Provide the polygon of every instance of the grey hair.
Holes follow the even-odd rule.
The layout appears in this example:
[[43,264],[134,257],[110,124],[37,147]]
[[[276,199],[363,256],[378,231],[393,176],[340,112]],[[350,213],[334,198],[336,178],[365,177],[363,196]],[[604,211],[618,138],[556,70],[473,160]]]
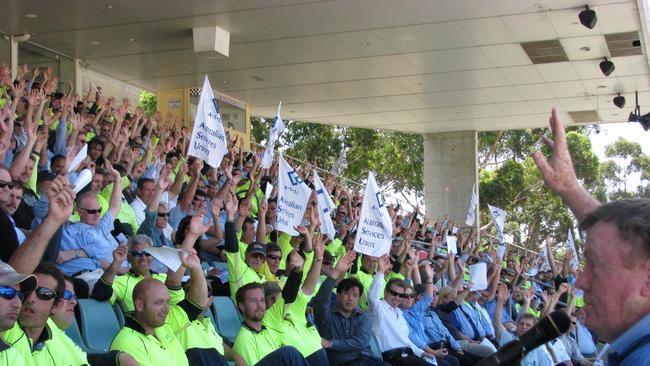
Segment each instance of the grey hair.
[[127,245],[128,249],[131,250],[133,245],[136,244],[146,244],[150,246],[152,246],[153,243],[150,237],[146,235],[142,234],[138,234],[138,235],[133,236],[128,240]]

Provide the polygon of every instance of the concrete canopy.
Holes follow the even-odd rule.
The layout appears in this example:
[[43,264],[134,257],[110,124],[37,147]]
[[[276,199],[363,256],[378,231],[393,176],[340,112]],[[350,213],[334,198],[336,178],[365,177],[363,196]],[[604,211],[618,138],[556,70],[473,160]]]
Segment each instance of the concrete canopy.
[[[642,113],[650,112],[650,78],[646,49],[647,43],[645,0],[235,0],[226,1],[204,0],[116,0],[76,1],[0,0],[0,32],[7,34],[33,33],[29,41],[83,61],[89,68],[146,89],[159,90],[200,86],[204,74],[209,74],[213,87],[250,104],[253,115],[272,116],[281,99],[285,118],[369,128],[380,128],[423,133],[466,130],[488,130],[545,125],[551,106],[557,106],[568,123],[625,122],[634,102],[634,91],[639,91]],[[230,58],[216,58],[193,53],[192,27],[216,25],[230,32]],[[597,14],[598,22],[593,30],[580,25],[577,16],[587,2]],[[617,70],[606,78],[597,66],[604,57],[612,58]],[[626,109],[615,108],[611,99],[619,92],[627,98]],[[633,38],[641,40],[641,47],[632,47]]]

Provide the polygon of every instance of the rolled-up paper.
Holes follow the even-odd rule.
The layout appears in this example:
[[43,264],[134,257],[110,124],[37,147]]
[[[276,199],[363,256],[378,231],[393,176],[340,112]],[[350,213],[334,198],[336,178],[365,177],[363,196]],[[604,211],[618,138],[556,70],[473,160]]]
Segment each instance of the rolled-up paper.
[[78,176],[74,184],[75,185],[74,190],[77,193],[90,183],[91,183],[93,176],[92,172],[88,169],[83,169]]

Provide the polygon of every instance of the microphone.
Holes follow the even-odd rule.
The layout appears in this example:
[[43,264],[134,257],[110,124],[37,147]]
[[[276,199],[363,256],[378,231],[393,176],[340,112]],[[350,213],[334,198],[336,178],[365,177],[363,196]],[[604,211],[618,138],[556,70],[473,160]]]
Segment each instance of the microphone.
[[539,320],[536,325],[521,336],[518,340],[514,340],[506,344],[496,352],[480,361],[476,366],[496,366],[517,365],[525,355],[534,349],[554,339],[567,331],[570,326],[570,319],[566,311],[558,310]]

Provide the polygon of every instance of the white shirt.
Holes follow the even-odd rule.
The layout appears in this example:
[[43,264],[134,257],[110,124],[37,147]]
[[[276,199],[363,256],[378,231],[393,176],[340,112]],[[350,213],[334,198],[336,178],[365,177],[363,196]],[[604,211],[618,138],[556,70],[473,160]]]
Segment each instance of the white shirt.
[[[554,366],[553,359],[544,346],[540,346],[535,348],[526,355],[520,362],[520,366]],[[516,335],[504,329],[500,333],[500,334],[497,340],[500,347],[502,347],[511,341],[518,339]]]
[[557,338],[545,344],[551,351],[552,349],[552,354],[549,350],[549,352],[553,358],[554,355],[556,363],[566,362],[567,361],[571,361],[570,357],[563,342],[558,338]]
[[[141,197],[137,196],[130,204],[134,212],[137,223],[140,226],[145,219],[145,213],[147,206],[140,198]],[[163,233],[167,238],[171,238],[174,230],[168,222],[166,227],[164,228]],[[165,194],[168,192],[164,192]]]
[[372,331],[376,338],[381,351],[385,352],[393,349],[407,347],[411,348],[416,356],[420,356],[425,352],[416,346],[408,337],[409,331],[407,322],[403,315],[402,310],[396,307],[393,307],[384,300],[380,300],[380,293],[384,279],[384,273],[378,273],[375,276],[369,288],[368,295],[368,308],[372,323]]

